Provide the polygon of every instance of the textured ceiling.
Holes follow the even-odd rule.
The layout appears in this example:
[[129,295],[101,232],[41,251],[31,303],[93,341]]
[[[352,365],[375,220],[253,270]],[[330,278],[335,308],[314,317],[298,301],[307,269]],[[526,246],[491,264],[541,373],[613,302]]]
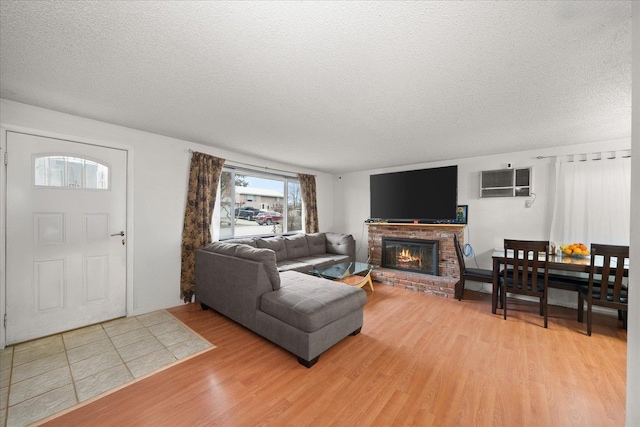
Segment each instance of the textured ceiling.
[[3,98],[322,171],[333,173],[631,137],[631,1],[577,2],[356,2],[18,1],[0,1],[0,94]]

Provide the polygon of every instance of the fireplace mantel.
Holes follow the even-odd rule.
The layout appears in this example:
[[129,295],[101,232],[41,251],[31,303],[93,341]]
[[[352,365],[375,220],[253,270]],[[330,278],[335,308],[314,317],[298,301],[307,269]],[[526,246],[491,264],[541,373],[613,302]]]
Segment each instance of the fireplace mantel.
[[404,287],[408,289],[448,297],[453,297],[459,281],[459,270],[453,237],[455,233],[463,245],[463,236],[464,224],[424,224],[373,222],[368,224],[368,247],[370,263],[380,267],[382,254],[382,238],[418,239],[429,240],[438,240],[439,244],[438,265],[439,275],[436,276],[414,272],[408,272],[390,269],[380,268],[373,270],[372,275],[373,279],[387,285]]
[[418,223],[419,224],[411,223],[404,223],[382,222],[371,222],[366,224],[369,226],[383,226],[406,227],[416,227],[439,228],[457,228],[462,229],[467,226],[464,224],[444,223],[440,224],[436,224]]

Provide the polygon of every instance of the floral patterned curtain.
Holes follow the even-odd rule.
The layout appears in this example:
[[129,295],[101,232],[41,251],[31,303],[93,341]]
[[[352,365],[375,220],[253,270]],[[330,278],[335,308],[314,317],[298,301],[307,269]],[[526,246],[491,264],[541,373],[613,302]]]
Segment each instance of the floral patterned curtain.
[[185,302],[190,302],[194,292],[195,282],[195,250],[210,243],[212,239],[210,229],[218,184],[222,168],[225,160],[220,158],[197,152],[194,152],[192,156],[186,207],[184,221],[182,241],[181,290],[181,296]]
[[314,233],[319,231],[317,206],[316,193],[316,181],[314,175],[300,174],[298,176],[301,188],[303,202],[305,209],[305,233]]

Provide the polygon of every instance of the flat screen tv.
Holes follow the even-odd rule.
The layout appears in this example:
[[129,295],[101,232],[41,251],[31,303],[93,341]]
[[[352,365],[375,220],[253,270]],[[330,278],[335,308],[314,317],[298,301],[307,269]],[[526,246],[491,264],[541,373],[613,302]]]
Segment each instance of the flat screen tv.
[[442,167],[372,175],[370,177],[370,219],[394,222],[409,222],[418,221],[427,223],[455,221],[457,210],[457,166]]

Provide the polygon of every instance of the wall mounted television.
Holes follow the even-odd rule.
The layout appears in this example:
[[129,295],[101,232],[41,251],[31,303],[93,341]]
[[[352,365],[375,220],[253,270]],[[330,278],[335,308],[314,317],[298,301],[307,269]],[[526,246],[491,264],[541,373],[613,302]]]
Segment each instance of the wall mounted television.
[[376,221],[438,223],[455,222],[457,211],[457,165],[452,166],[370,175],[370,220]]

